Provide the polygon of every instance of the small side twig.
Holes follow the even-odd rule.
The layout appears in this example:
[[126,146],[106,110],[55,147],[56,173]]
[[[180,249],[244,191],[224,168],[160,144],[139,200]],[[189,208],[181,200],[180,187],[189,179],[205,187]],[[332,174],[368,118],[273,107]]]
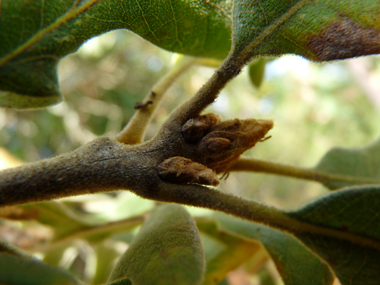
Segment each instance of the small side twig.
[[217,98],[218,95],[228,82],[238,75],[244,66],[245,62],[236,61],[235,57],[228,56],[214,73],[210,79],[204,84],[194,96],[174,110],[166,121],[160,131],[165,131],[166,127],[171,127],[175,124],[182,126],[185,122],[194,117],[198,115]]
[[127,144],[138,144],[143,142],[146,129],[166,92],[168,89],[175,81],[179,77],[195,63],[197,59],[188,57],[178,61],[176,65],[154,86],[152,90],[147,96],[143,102],[137,102],[134,107],[137,111],[128,124],[116,137],[117,141]]

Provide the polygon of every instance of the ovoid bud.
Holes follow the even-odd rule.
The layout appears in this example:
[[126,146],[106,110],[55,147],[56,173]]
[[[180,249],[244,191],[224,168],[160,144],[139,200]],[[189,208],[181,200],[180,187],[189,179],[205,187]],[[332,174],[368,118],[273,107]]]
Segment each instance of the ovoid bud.
[[158,174],[161,179],[168,182],[175,183],[195,183],[215,186],[219,184],[219,179],[214,171],[201,164],[195,162],[190,159],[182,157],[177,156],[165,160],[160,164],[158,166]]

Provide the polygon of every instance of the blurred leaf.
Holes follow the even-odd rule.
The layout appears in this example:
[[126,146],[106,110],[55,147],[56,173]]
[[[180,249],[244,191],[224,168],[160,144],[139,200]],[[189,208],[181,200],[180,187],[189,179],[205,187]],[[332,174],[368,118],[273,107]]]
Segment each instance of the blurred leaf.
[[78,229],[85,228],[92,226],[93,224],[88,220],[74,212],[63,204],[59,202],[52,201],[50,202],[45,202],[33,204],[29,204],[23,205],[23,209],[29,210],[33,209],[33,210],[37,211],[37,221],[45,225],[49,225],[54,229],[55,233],[54,239],[57,239],[67,235],[78,230]]
[[327,187],[332,190],[341,188],[347,186],[362,184],[380,184],[380,139],[374,143],[364,148],[356,149],[352,149],[334,148],[327,152],[325,155],[314,169],[318,171],[342,176],[342,180],[336,179],[328,179],[328,177],[321,177],[320,181]]
[[[119,233],[128,231],[142,224],[144,220],[144,216],[138,216],[127,219],[107,223],[93,222],[91,218],[85,215],[81,215],[73,211],[62,203],[53,201],[51,202],[47,202],[23,205],[23,208],[27,210],[33,210],[37,212],[37,216],[36,220],[41,223],[52,227],[54,231],[54,237],[52,243],[48,244],[45,249],[49,251],[62,246],[66,247],[75,239],[85,239],[91,243],[95,243],[100,242],[111,236]],[[52,257],[53,259],[57,259],[58,257]]]
[[257,88],[259,88],[261,85],[263,81],[265,73],[266,59],[264,58],[258,58],[249,64],[248,68],[248,72],[251,83]]
[[262,269],[259,274],[260,278],[260,285],[274,285],[278,284],[276,282],[270,274],[266,269]]
[[132,242],[129,248],[120,259],[111,275],[110,280],[117,280],[128,277],[135,284],[201,284],[204,272],[204,262],[203,251],[196,226],[192,218],[182,206],[171,204],[167,204],[158,207],[152,211],[149,217],[143,225],[139,233]]
[[37,259],[33,258],[21,257],[0,253],[0,284],[13,284],[38,285],[63,284],[67,285],[72,284],[82,284],[68,273],[62,270],[43,263]]
[[[144,216],[138,216],[114,222],[113,222],[92,226],[85,226],[85,225],[81,228],[76,228],[76,230],[68,232],[65,234],[55,236],[52,242],[46,246],[45,250],[52,251],[56,252],[56,248],[65,247],[69,246],[71,242],[77,239],[85,239],[90,243],[95,244],[101,242],[107,238],[114,236],[121,233],[126,233],[131,230],[140,225],[144,222]],[[55,259],[59,257],[54,257],[55,253],[52,253],[52,258]]]
[[[327,262],[334,271],[342,285],[349,284],[378,284],[380,279],[380,233],[379,229],[380,219],[379,211],[380,207],[380,187],[363,186],[334,192],[312,203],[297,211],[291,212],[286,215],[303,222],[296,235],[302,242]],[[315,228],[307,228],[313,224]]]
[[205,278],[203,284],[217,284],[224,279],[229,272],[237,268],[246,262],[256,253],[261,249],[261,246],[256,242],[240,238],[230,234],[222,229],[218,228],[216,223],[211,219],[206,220],[201,220],[197,222],[198,229],[212,238],[222,245],[222,249],[216,249],[216,254],[210,253],[206,254],[209,247],[204,243],[206,262],[206,269]]
[[73,1],[49,1],[3,0],[1,6],[0,28],[1,32],[0,43],[0,89],[0,106],[18,108],[32,108],[48,106],[60,102],[62,98],[59,88],[56,69],[59,59],[68,54],[76,51],[81,44],[93,37],[114,29],[128,29],[143,37],[154,44],[171,51],[197,56],[217,58],[221,59],[226,56],[230,48],[230,17],[232,2],[227,0],[217,1],[166,1],[162,0],[154,1],[132,1],[128,0],[118,1],[105,0]]
[[364,55],[380,53],[380,22],[379,18],[380,6],[378,1],[347,0],[343,1],[315,0],[282,1],[274,0],[259,1],[245,0],[234,0],[233,23],[233,56],[237,56],[246,48],[242,56],[247,60],[258,55],[278,55],[290,53],[301,55],[309,59],[317,61],[325,61],[341,59]]
[[64,254],[68,248],[70,245],[71,247],[71,243],[67,243],[59,246],[55,246],[50,250],[46,252],[45,252],[43,260],[44,263],[54,266],[59,266],[62,260]]
[[219,281],[218,285],[229,285],[229,283],[227,279],[226,278],[224,279],[220,282]]
[[305,280],[308,280],[308,284],[321,285],[333,284],[333,277],[327,265],[311,252],[295,238],[288,234],[262,225],[246,221],[221,213],[216,213],[214,216],[221,228],[240,237],[248,238],[262,243],[275,263],[278,270],[285,284],[288,285],[305,284]]
[[124,279],[121,279],[111,282],[106,283],[106,285],[133,285],[131,281],[127,278],[122,278]]
[[[100,211],[96,216],[101,220],[118,220],[125,219],[131,217],[138,216],[148,211],[153,208],[154,202],[150,200],[144,199],[130,192],[125,191],[118,194],[117,199],[112,199],[112,209],[105,211]],[[102,209],[101,206],[104,202],[99,204],[99,208]]]
[[144,216],[138,216],[131,218],[96,226],[86,228],[81,231],[79,231],[75,234],[88,241],[92,243],[99,242],[107,238],[116,234],[129,231],[140,225],[144,222]]
[[113,267],[115,263],[116,259],[120,257],[120,254],[115,245],[107,241],[97,245],[94,249],[96,254],[96,264],[95,275],[92,281],[92,284],[102,284],[107,282],[109,276],[112,271]]

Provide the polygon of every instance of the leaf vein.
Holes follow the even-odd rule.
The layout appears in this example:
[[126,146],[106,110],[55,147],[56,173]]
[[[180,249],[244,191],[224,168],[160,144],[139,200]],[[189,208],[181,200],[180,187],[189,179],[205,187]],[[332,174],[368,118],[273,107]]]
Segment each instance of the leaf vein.
[[262,42],[266,38],[270,35],[279,27],[283,24],[292,16],[296,13],[306,5],[310,3],[310,2],[314,0],[302,0],[293,6],[285,13],[262,31],[259,35],[248,44],[245,47],[240,53],[238,56],[238,58],[242,57],[243,60],[249,60],[251,51]]
[[91,0],[82,5],[69,11],[65,14],[57,19],[53,24],[40,31],[26,42],[17,48],[17,49],[0,59],[0,66],[4,65],[11,60],[25,51],[44,37],[44,36],[58,28],[70,20],[74,19],[78,15],[83,13],[94,5],[95,5],[102,0]]

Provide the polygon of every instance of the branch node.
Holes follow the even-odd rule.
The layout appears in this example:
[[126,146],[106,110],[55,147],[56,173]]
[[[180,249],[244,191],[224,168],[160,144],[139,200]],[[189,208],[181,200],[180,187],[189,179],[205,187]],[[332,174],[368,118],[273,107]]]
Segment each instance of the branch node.
[[[140,102],[136,102],[134,105],[134,109],[143,109],[147,107],[152,104],[153,104],[153,101],[150,100],[144,103]],[[151,94],[152,96],[152,93],[155,94],[153,91]]]

